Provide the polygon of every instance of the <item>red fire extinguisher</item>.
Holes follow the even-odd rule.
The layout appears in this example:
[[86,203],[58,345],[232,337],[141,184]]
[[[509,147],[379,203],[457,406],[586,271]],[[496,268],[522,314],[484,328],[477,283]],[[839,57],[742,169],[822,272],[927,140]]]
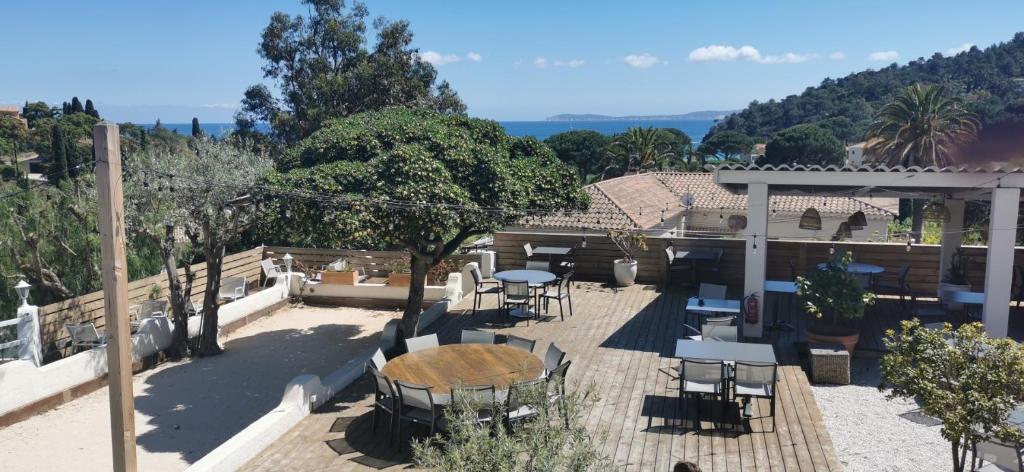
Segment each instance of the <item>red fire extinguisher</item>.
[[745,298],[744,302],[745,316],[745,320],[747,324],[757,324],[759,319],[758,300],[756,293],[752,293]]

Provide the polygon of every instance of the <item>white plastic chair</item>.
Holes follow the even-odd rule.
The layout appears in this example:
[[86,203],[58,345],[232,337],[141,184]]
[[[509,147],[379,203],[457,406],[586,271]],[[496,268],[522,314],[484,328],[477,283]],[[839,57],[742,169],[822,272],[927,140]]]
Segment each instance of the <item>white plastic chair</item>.
[[405,339],[407,350],[409,353],[421,350],[439,346],[439,341],[436,334],[427,335]]
[[272,259],[268,258],[261,261],[261,265],[264,277],[264,287],[268,286],[271,279],[275,280],[285,272],[282,266],[274,264]]
[[222,279],[220,288],[218,292],[218,299],[234,301],[243,298],[247,295],[247,282],[246,277],[227,277]]

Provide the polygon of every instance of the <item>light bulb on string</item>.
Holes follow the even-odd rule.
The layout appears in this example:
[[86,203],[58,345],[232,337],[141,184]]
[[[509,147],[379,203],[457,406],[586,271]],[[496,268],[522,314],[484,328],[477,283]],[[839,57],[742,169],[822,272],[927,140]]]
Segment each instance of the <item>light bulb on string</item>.
[[911,252],[912,248],[913,237],[907,241],[906,248],[905,247],[906,252]]
[[753,255],[757,255],[758,248],[757,243],[757,237],[756,233],[753,237],[752,253]]
[[835,243],[830,246],[829,253],[830,255],[834,255],[836,251],[835,247]]

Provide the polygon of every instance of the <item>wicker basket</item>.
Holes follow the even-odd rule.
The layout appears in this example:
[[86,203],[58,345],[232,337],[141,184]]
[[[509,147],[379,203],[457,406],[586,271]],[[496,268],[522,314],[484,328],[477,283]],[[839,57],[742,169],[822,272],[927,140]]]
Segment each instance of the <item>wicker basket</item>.
[[829,384],[846,385],[850,384],[850,355],[842,345],[812,344],[809,347],[812,379],[814,383],[823,384]]

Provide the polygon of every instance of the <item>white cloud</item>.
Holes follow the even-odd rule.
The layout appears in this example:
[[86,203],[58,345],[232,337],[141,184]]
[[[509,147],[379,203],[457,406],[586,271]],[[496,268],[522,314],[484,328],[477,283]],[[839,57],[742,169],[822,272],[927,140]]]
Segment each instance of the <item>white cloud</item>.
[[585,65],[585,61],[581,59],[573,59],[569,60],[555,60],[553,63],[555,67],[579,68]]
[[891,62],[897,60],[900,54],[896,51],[878,51],[876,52],[872,52],[868,57],[869,60],[879,62]]
[[624,57],[623,61],[632,67],[643,69],[651,67],[661,62],[658,57],[647,53],[641,54],[631,54]]
[[843,60],[846,58],[846,54],[841,51],[837,51],[830,54],[829,55],[829,59],[834,60]]
[[542,69],[547,68],[549,63],[547,59],[543,57],[538,57],[533,60],[533,65],[537,68],[538,68]]
[[802,54],[790,52],[780,55],[770,55],[764,56],[754,47],[747,45],[738,48],[731,46],[712,45],[692,50],[688,57],[691,62],[725,61],[746,60],[764,64],[793,64],[818,59],[820,55],[813,53]]
[[960,46],[948,49],[945,54],[948,56],[954,56],[964,52],[968,51],[976,45],[973,43],[965,43]]
[[473,62],[479,62],[483,60],[482,55],[476,52],[471,51],[466,53],[466,58],[469,60]]
[[460,61],[461,59],[458,55],[452,54],[444,55],[435,51],[426,51],[418,55],[423,60],[435,66],[437,66]]

